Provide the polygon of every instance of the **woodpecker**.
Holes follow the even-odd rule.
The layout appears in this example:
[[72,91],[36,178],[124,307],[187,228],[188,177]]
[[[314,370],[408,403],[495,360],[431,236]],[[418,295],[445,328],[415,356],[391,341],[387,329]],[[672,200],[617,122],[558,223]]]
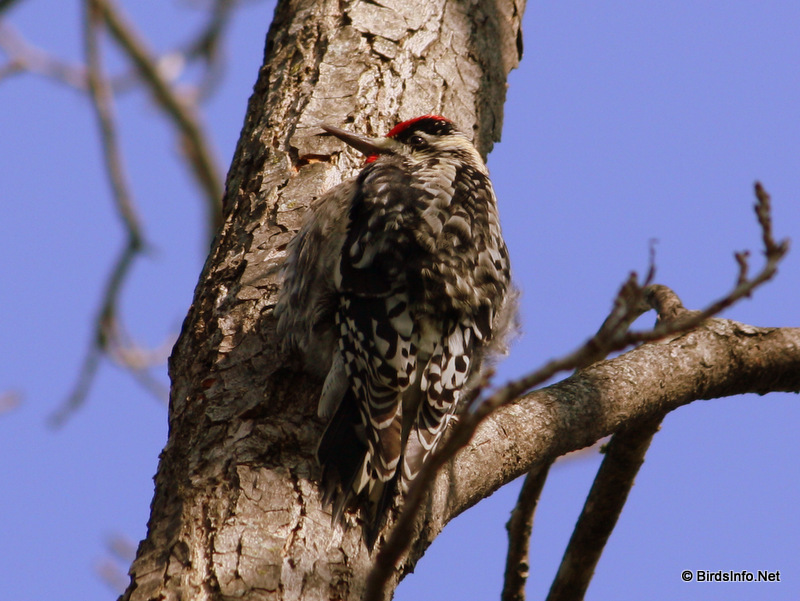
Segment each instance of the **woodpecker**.
[[321,129],[366,155],[366,164],[357,177],[334,188],[316,200],[304,225],[287,247],[282,287],[275,310],[278,334],[286,347],[301,352],[307,370],[325,377],[317,414],[329,421],[316,450],[322,469],[323,501],[333,504],[333,521],[340,521],[345,510],[359,505],[366,510],[365,539],[371,549],[397,492],[402,495],[440,441],[465,392],[476,384],[487,359],[504,351],[505,339],[515,325],[515,304],[507,248],[503,240],[494,192],[485,164],[469,139],[444,117],[427,115],[397,124],[385,137],[372,138],[323,124]]

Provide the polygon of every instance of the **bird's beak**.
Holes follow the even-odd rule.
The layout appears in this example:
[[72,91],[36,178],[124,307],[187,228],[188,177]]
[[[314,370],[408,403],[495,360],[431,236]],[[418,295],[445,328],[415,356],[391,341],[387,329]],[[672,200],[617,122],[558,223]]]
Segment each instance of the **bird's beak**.
[[372,138],[358,134],[352,133],[330,125],[322,124],[320,127],[327,133],[336,137],[365,155],[369,157],[376,155],[397,152],[402,145],[394,139],[384,137]]

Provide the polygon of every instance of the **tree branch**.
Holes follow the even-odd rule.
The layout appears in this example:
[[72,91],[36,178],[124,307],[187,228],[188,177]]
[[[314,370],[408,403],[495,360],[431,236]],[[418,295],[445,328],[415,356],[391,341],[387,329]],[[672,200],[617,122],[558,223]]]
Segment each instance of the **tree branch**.
[[[548,596],[548,601],[557,601],[583,598],[605,545],[617,522],[635,478],[644,461],[644,456],[654,435],[659,428],[664,416],[657,416],[641,424],[633,424],[614,434],[605,450],[606,456],[597,474],[573,533]],[[675,294],[668,287],[656,285],[649,287],[647,298],[659,314],[659,322],[668,322],[687,317],[690,313]],[[737,286],[743,284],[747,280],[740,275]],[[740,267],[746,268],[746,263],[740,263]],[[736,253],[738,263],[741,253]]]
[[[800,392],[800,328],[758,328],[728,320],[712,319],[702,327],[666,342],[644,345],[611,360],[599,362],[555,384],[528,394],[517,402],[503,407],[479,426],[470,445],[456,456],[446,471],[437,477],[433,494],[446,493],[446,503],[437,509],[443,514],[436,518],[426,511],[426,523],[436,530],[460,513],[504,484],[526,473],[526,467],[550,457],[556,457],[591,445],[629,423],[647,420],[693,402],[749,393]],[[453,492],[447,473],[464,474]]]
[[211,145],[195,112],[185,99],[180,98],[160,72],[154,57],[143,40],[124,17],[113,0],[94,0],[95,6],[102,16],[111,33],[136,67],[143,80],[148,86],[156,102],[175,125],[181,135],[182,145],[188,162],[204,193],[208,210],[209,239],[221,224],[221,201],[224,189]]
[[504,577],[504,585],[501,595],[501,601],[525,601],[525,586],[529,573],[529,544],[532,531],[535,510],[552,463],[548,462],[543,464],[534,466],[525,479],[516,504],[506,525],[509,540]]
[[[100,307],[94,321],[94,335],[91,340],[76,382],[72,390],[60,407],[48,417],[48,422],[53,427],[59,427],[84,403],[100,364],[101,357],[105,354],[119,357],[122,351],[117,350],[121,347],[119,332],[121,328],[118,315],[118,300],[135,258],[140,251],[129,242],[121,250],[113,266],[103,294]],[[142,369],[139,365],[131,370],[139,383],[142,379],[136,375]],[[158,391],[151,387],[144,387],[158,396]]]
[[80,370],[78,380],[64,404],[49,417],[50,426],[58,427],[76,410],[83,404],[98,369],[101,356],[109,350],[110,332],[115,329],[118,301],[124,282],[136,258],[142,251],[145,244],[139,220],[134,207],[119,145],[113,109],[113,95],[108,82],[103,73],[101,49],[98,38],[101,25],[95,0],[86,0],[83,36],[87,67],[86,82],[99,128],[103,155],[115,205],[127,235],[127,240],[115,263],[101,303],[101,307],[95,320],[95,333]]
[[6,390],[4,391],[0,391],[0,416],[17,408],[22,403],[22,394],[15,390]]
[[637,474],[643,463],[645,454],[662,420],[658,417],[645,423],[633,425],[614,434],[605,451],[605,457],[595,479],[573,533],[546,601],[566,601],[583,598],[599,558],[624,506]]
[[53,79],[73,88],[83,91],[87,89],[85,69],[65,62],[28,42],[8,22],[0,21],[0,47],[8,57],[7,61],[0,69],[0,80],[11,75],[22,72],[29,72]]
[[205,99],[215,87],[223,70],[222,51],[224,36],[230,23],[233,12],[240,3],[239,0],[214,0],[212,6],[208,8],[209,16],[208,21],[187,45],[185,44],[183,53],[188,61],[199,60],[205,63],[206,67],[197,86],[197,93],[198,99]]
[[143,248],[144,242],[139,218],[135,211],[119,145],[115,122],[112,91],[103,73],[101,51],[98,38],[101,21],[99,17],[97,0],[86,0],[85,7],[86,13],[84,23],[84,42],[87,61],[87,86],[99,127],[103,154],[115,204],[128,236],[128,244],[135,254]]
[[[148,371],[156,357],[161,364],[167,354],[163,350],[149,351],[133,344],[126,335],[117,308],[119,295],[135,260],[145,248],[144,236],[125,171],[114,112],[114,92],[129,86],[131,78],[123,75],[113,82],[103,71],[102,48],[99,38],[103,25],[107,26],[128,55],[141,77],[136,79],[151,88],[156,101],[181,133],[189,165],[204,189],[211,208],[210,231],[215,230],[220,218],[219,210],[222,187],[209,145],[197,118],[186,100],[179,98],[159,67],[160,62],[150,54],[144,43],[120,14],[114,0],[84,0],[85,12],[83,33],[86,67],[70,65],[29,43],[9,25],[0,22],[0,48],[10,57],[0,70],[0,77],[26,71],[45,76],[87,93],[97,120],[105,165],[116,210],[123,224],[127,239],[112,268],[95,322],[95,332],[81,366],[76,383],[65,401],[49,418],[51,425],[58,426],[85,401],[104,354],[129,371],[137,382],[159,399],[165,399],[168,391]],[[190,58],[204,58],[211,66],[218,54],[219,41],[235,5],[231,0],[216,0],[208,23],[190,49]]]

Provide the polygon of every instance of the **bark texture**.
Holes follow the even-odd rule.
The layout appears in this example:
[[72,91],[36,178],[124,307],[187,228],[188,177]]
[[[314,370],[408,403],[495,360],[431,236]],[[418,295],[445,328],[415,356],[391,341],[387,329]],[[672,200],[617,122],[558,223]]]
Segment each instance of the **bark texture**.
[[646,344],[612,360],[599,362],[552,386],[530,393],[519,401],[498,411],[480,427],[470,445],[455,459],[453,471],[458,474],[458,489],[465,493],[453,495],[451,505],[454,513],[459,513],[510,480],[527,472],[532,464],[586,447],[624,427],[650,420],[697,400],[707,400],[747,393],[800,392],[800,328],[759,328],[724,319],[711,319],[703,327],[665,342]]
[[124,599],[359,599],[371,561],[356,527],[342,533],[319,506],[313,452],[323,425],[314,416],[320,384],[300,374],[291,359],[278,354],[271,315],[284,250],[313,198],[352,174],[359,161],[336,140],[316,137],[321,121],[366,133],[383,134],[399,120],[432,113],[448,116],[465,132],[472,132],[478,149],[485,155],[500,136],[507,75],[520,58],[522,0],[462,1],[384,0],[380,2],[291,0],[279,2],[266,44],[265,55],[227,182],[223,225],[214,242],[170,362],[172,384],[167,444],[161,456],[147,537],[140,545]]
[[[357,160],[336,141],[315,136],[322,121],[371,134],[385,133],[396,121],[432,112],[451,117],[465,131],[473,131],[477,147],[485,154],[499,137],[507,72],[519,61],[522,0],[458,1],[382,0],[378,2],[289,0],[279,3],[267,41],[265,56],[227,183],[224,223],[212,247],[170,362],[172,383],[168,441],[161,456],[148,531],[131,569],[131,584],[122,599],[360,599],[371,561],[357,528],[331,528],[329,514],[320,507],[314,449],[323,426],[314,415],[321,383],[300,374],[292,358],[278,354],[271,314],[278,286],[277,267],[311,200],[352,173]],[[603,362],[501,410],[482,425],[471,444],[437,477],[409,556],[396,574],[393,585],[410,569],[448,520],[538,463],[585,446],[627,424],[658,415],[692,401],[747,392],[800,389],[800,329],[766,330],[714,319],[706,327],[663,344],[647,345],[612,361]]]

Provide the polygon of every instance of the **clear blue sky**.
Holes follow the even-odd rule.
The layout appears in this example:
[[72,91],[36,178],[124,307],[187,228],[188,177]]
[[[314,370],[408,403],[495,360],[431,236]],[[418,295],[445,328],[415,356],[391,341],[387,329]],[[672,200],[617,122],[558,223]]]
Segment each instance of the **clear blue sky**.
[[[525,54],[521,67],[511,75],[503,139],[489,158],[518,283],[524,292],[524,334],[500,372],[503,380],[575,347],[598,327],[629,270],[646,270],[649,240],[657,239],[657,281],[674,288],[689,308],[699,308],[728,289],[736,276],[733,252],[749,248],[759,265],[759,234],[752,211],[752,183],[759,178],[773,197],[776,236],[796,238],[776,280],[724,315],[757,326],[798,326],[800,274],[800,4],[796,2],[531,2],[525,17]],[[0,599],[100,601],[116,596],[94,572],[109,556],[105,542],[116,534],[136,542],[144,536],[158,454],[166,439],[166,411],[123,372],[106,361],[85,407],[57,432],[44,424],[70,390],[91,335],[90,324],[114,256],[123,242],[102,168],[94,119],[86,100],[74,92],[31,75],[0,82],[0,177],[5,218],[0,221],[0,300],[4,346],[0,363],[0,390],[22,393],[21,406],[0,416],[0,525]],[[800,594],[800,472],[798,396],[775,394],[695,403],[671,414],[658,432],[586,599],[797,599]],[[203,259],[203,214],[195,188],[175,159],[175,142],[144,96],[132,93],[118,103],[127,164],[152,250],[137,266],[123,296],[123,313],[136,340],[153,347],[177,332],[188,307]],[[498,598],[505,554],[505,523],[519,489],[515,482],[449,525],[397,592],[398,601],[438,598],[474,601]],[[223,165],[230,161],[261,58],[272,5],[247,2],[236,18],[226,51],[230,59],[222,90],[207,104],[207,119]],[[544,597],[600,459],[593,454],[556,465],[545,489],[534,531],[529,598]],[[79,3],[25,0],[9,18],[34,44],[75,61],[81,58]],[[162,51],[182,42],[200,18],[185,2],[126,2],[130,15]],[[680,581],[681,570],[781,570],[781,583],[719,584]]]

